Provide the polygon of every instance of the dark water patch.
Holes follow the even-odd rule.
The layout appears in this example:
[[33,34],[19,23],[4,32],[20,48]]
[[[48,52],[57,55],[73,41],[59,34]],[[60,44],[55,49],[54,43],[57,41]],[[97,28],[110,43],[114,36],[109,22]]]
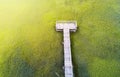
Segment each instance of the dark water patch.
[[34,77],[34,71],[35,71],[26,61],[19,57],[19,55],[17,55],[9,57],[9,59],[5,61],[3,66],[2,69],[3,69],[2,72],[3,77]]

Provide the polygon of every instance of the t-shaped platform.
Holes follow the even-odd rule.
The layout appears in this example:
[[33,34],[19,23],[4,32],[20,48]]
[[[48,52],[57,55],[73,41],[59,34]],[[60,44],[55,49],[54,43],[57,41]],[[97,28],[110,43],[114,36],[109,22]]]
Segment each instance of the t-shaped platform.
[[70,31],[75,32],[77,29],[77,22],[75,21],[57,21],[56,24],[56,30],[59,31],[63,31],[64,35],[63,34],[64,38],[64,65],[65,73],[65,77],[73,77],[73,67],[72,63],[71,50],[70,37]]

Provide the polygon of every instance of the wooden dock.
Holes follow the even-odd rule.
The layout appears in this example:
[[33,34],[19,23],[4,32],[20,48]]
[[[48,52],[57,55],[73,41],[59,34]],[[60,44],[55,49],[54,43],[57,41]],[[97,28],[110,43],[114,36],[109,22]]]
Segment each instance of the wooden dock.
[[73,69],[72,60],[71,49],[70,36],[70,31],[74,31],[75,32],[77,28],[77,25],[75,21],[60,21],[56,23],[56,30],[59,31],[63,31],[64,35],[63,33],[64,41],[64,67],[65,77],[74,77],[73,73]]

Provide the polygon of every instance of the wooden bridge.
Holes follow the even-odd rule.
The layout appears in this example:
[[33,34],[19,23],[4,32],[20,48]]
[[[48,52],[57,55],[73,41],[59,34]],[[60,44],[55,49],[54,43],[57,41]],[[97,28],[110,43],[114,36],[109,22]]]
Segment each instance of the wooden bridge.
[[64,39],[64,65],[65,77],[74,77],[73,73],[73,69],[72,60],[71,49],[70,36],[70,31],[73,32],[75,32],[77,29],[77,22],[75,21],[57,21],[56,24],[56,30],[59,31],[63,31],[64,35],[63,33]]

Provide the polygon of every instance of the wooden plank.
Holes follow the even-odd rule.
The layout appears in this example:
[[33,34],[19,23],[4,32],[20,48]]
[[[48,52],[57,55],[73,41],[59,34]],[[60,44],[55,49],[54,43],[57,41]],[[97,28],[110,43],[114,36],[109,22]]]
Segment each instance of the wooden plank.
[[69,26],[68,28],[64,28],[63,32],[64,30],[63,34],[64,33],[63,37],[64,35],[64,52],[67,52],[65,53],[64,54],[64,58],[66,59],[64,59],[65,73],[65,77],[73,77],[73,72],[72,61],[71,52],[70,39],[70,33]]

